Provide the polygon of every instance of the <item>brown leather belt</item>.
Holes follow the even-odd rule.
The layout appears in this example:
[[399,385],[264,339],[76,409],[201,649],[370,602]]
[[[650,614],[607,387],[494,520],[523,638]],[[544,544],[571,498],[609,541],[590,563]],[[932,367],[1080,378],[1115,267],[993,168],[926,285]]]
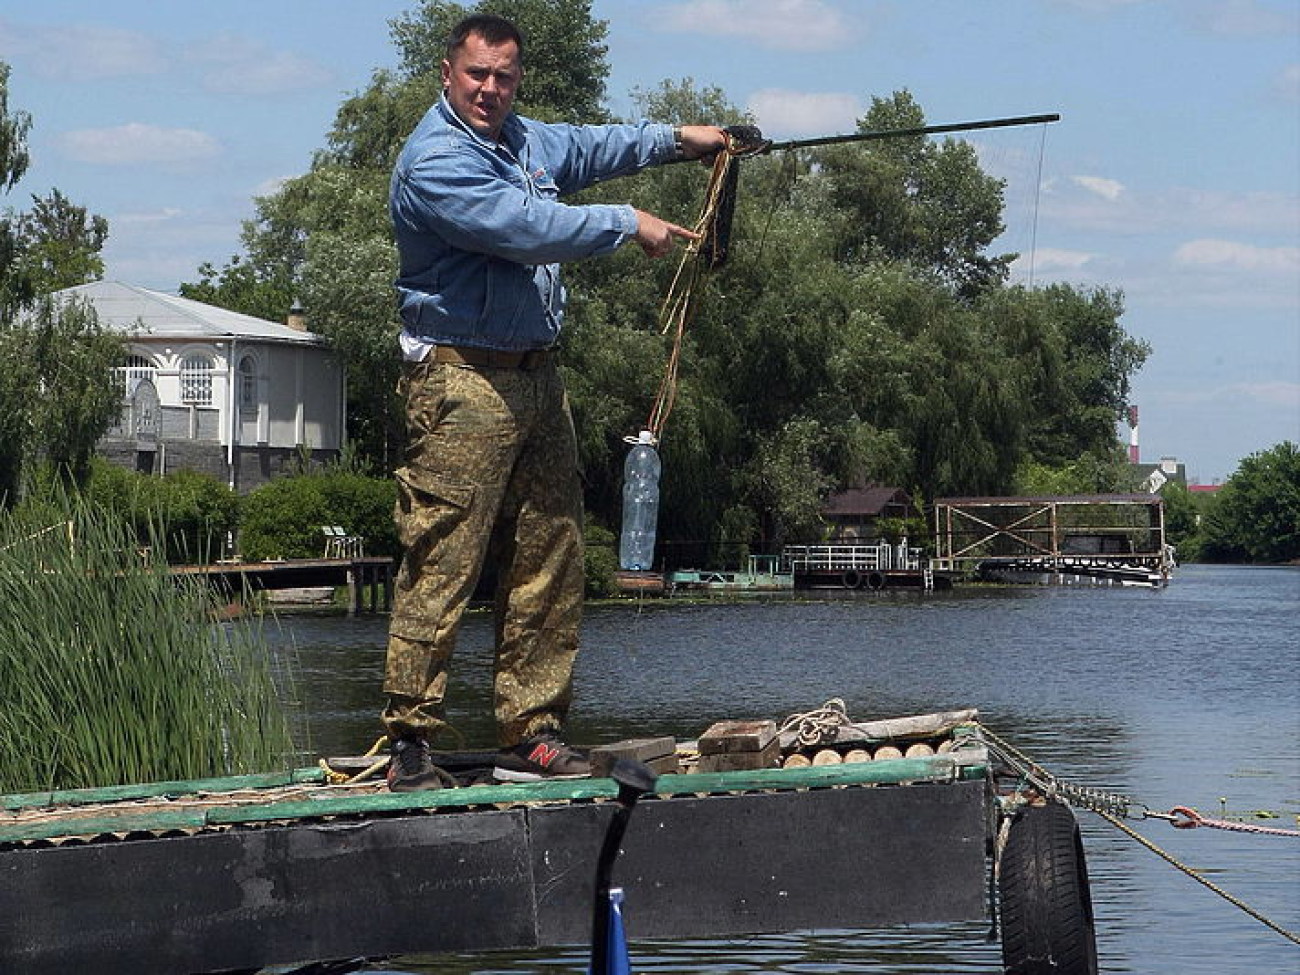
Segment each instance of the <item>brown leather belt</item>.
[[445,345],[435,345],[429,355],[429,361],[436,363],[453,364],[477,368],[497,368],[531,370],[539,367],[548,362],[553,354],[553,349],[545,349],[522,351],[507,351]]

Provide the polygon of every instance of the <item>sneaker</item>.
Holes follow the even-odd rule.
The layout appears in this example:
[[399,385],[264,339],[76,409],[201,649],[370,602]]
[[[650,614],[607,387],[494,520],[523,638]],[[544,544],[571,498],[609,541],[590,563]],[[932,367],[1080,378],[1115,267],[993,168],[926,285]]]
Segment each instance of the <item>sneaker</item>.
[[584,755],[564,743],[553,733],[543,733],[509,749],[503,749],[498,753],[493,773],[495,780],[507,782],[534,781],[544,779],[564,779],[590,777],[591,765]]
[[441,771],[432,762],[429,744],[426,739],[415,737],[398,738],[392,746],[386,781],[390,792],[408,792],[439,789],[444,785]]

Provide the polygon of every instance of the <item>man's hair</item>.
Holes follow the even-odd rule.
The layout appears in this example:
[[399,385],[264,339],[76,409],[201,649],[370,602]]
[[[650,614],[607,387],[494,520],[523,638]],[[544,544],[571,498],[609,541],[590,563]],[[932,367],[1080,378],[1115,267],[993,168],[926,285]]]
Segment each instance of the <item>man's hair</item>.
[[447,60],[451,61],[456,50],[463,46],[469,36],[474,35],[480,36],[491,45],[499,45],[513,40],[518,49],[521,63],[524,46],[522,34],[513,22],[506,18],[491,14],[473,14],[462,19],[452,30],[447,40],[446,55]]

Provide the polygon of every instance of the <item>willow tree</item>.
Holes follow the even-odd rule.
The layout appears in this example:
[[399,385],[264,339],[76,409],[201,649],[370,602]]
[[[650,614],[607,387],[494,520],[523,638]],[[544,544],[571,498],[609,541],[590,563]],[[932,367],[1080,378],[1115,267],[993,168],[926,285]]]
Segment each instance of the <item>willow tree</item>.
[[[33,197],[33,208],[27,212],[7,208],[0,212],[0,507],[14,503],[25,468],[42,459],[78,482],[84,479],[95,444],[116,418],[121,396],[113,371],[126,354],[121,339],[102,329],[92,309],[80,302],[52,300],[52,291],[99,279],[104,271],[100,253],[108,233],[107,221],[72,203],[55,188],[47,198]],[[26,112],[10,109],[8,99],[9,66],[0,61],[0,192],[7,194],[24,177],[30,161],[25,140],[33,120]]]

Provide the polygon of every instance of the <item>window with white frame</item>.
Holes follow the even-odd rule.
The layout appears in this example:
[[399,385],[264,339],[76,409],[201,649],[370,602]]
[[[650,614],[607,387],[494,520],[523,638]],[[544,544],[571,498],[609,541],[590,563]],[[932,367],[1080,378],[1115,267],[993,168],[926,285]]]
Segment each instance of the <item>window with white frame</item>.
[[183,403],[201,406],[211,405],[213,398],[213,378],[214,364],[212,358],[203,354],[190,354],[182,360],[180,374],[181,398]]
[[150,359],[141,355],[134,354],[128,356],[122,366],[117,367],[116,373],[123,390],[124,396],[128,398],[133,395],[136,387],[144,379],[154,381],[157,368]]

